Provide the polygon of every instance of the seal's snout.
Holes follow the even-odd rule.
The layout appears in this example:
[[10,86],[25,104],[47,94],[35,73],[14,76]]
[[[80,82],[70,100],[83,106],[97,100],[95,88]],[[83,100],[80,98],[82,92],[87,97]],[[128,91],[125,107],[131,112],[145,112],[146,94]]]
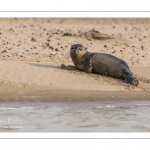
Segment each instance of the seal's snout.
[[73,47],[71,47],[70,51],[74,53],[76,52],[76,49]]
[[73,46],[72,44],[70,51],[75,52],[80,52],[85,50],[86,49],[82,46],[84,45],[78,44],[74,44]]
[[81,56],[85,55],[86,52],[87,54],[87,52],[83,45],[79,44],[75,44],[71,46],[70,51],[71,57],[83,57]]

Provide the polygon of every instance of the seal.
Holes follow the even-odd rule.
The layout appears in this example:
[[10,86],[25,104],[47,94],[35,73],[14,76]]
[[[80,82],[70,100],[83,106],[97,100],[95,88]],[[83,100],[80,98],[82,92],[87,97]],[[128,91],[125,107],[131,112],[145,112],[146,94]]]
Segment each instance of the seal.
[[89,52],[85,49],[83,45],[79,44],[75,44],[71,46],[70,51],[70,55],[75,66],[67,66],[63,64],[61,64],[61,67],[64,68],[71,70],[73,69],[77,69],[82,71],[86,71],[88,73],[96,73],[102,75],[104,75],[117,78],[120,79],[122,79],[131,84],[137,86],[139,82],[138,81],[133,75],[129,67],[125,61],[110,54],[102,53],[98,53],[94,52],[94,53]]

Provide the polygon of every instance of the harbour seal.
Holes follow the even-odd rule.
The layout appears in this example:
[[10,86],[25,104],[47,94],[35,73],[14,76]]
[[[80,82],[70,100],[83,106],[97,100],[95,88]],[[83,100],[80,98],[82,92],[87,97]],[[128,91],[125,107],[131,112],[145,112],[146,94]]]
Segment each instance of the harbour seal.
[[139,82],[138,81],[133,75],[129,67],[125,61],[110,54],[102,53],[98,53],[94,52],[94,53],[89,52],[85,49],[83,45],[79,44],[75,44],[71,46],[70,51],[70,55],[75,66],[67,66],[63,64],[61,66],[62,68],[71,69],[76,69],[90,73],[97,73],[103,75],[114,77],[120,79],[122,79],[131,84],[137,86]]

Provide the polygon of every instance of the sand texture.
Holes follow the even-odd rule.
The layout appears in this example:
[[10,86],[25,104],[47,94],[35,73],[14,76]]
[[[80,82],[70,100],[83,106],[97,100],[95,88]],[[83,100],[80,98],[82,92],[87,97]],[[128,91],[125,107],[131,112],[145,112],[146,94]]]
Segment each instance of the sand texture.
[[[33,19],[14,18],[10,19],[2,19],[1,17],[0,22],[0,81],[0,101],[15,100],[26,100],[26,96],[34,100],[44,99],[42,100],[83,100],[81,99],[89,100],[116,99],[120,100],[125,99],[150,99],[150,23],[150,19],[105,19],[98,18],[88,19],[66,19],[62,18],[52,19],[45,18]],[[73,65],[69,52],[71,44],[78,44],[76,43],[82,44],[91,52],[100,52],[114,55],[126,61],[134,75],[139,81],[139,86],[134,87],[122,80],[96,74],[90,74],[80,71],[62,69],[60,64]]]

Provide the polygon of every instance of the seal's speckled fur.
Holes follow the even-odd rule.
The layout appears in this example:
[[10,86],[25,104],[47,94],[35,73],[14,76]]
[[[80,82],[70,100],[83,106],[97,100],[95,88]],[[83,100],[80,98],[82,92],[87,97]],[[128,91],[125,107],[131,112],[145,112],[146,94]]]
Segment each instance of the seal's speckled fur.
[[121,79],[124,79],[129,83],[137,86],[139,82],[138,81],[135,77],[133,77],[132,73],[129,68],[129,67],[126,62],[112,55],[103,53],[91,53],[86,50],[81,44],[73,44],[70,49],[70,53],[72,60],[74,64],[77,69],[91,73],[97,73],[103,75],[105,75]]

